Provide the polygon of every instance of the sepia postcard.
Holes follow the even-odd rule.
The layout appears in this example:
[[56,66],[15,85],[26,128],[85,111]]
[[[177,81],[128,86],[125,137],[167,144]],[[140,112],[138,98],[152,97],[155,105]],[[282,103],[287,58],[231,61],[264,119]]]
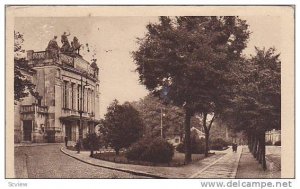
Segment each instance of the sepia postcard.
[[295,116],[294,111],[295,25],[295,7],[291,6],[74,6],[45,6],[5,5],[5,68],[6,74],[5,177],[18,179],[79,178],[101,179],[106,178],[138,178],[254,179],[269,178],[267,179],[295,178]]

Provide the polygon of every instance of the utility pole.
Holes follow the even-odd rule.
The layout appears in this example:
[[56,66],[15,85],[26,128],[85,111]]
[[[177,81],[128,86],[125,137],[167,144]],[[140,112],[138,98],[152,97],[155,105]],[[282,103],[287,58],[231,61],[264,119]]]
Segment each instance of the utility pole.
[[82,106],[83,102],[83,79],[81,74],[81,88],[80,103],[80,108],[79,112],[80,118],[79,133],[79,139],[81,142],[83,138],[82,125],[82,116],[83,110]]
[[84,103],[84,92],[83,92],[85,87],[88,86],[87,80],[86,79],[86,83],[87,84],[83,85],[83,78],[81,73],[81,88],[80,103],[80,110],[78,111],[80,116],[79,134],[79,139],[82,143],[83,135],[83,126],[82,115],[84,111],[83,109]]

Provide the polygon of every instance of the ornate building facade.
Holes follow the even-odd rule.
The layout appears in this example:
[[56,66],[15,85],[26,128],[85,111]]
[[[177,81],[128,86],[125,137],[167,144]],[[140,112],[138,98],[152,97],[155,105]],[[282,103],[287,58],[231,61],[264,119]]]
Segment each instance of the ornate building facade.
[[85,60],[79,55],[75,53],[59,53],[55,56],[48,51],[35,52],[31,50],[27,52],[27,60],[31,70],[21,70],[24,75],[29,78],[36,87],[35,89],[39,96],[37,98],[30,95],[15,105],[15,118],[14,129],[15,143],[24,142],[31,142],[35,143],[44,142],[62,142],[67,135],[69,141],[75,141],[79,139],[80,135],[84,136],[89,132],[93,132],[95,127],[99,122],[99,78],[99,70],[95,62],[91,63]]

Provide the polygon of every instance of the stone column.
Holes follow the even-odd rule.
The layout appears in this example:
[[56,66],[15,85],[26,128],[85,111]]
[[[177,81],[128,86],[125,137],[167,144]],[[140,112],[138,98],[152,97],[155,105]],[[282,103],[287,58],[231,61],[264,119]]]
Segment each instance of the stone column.
[[71,109],[71,82],[68,82],[67,85],[67,108],[70,109]]

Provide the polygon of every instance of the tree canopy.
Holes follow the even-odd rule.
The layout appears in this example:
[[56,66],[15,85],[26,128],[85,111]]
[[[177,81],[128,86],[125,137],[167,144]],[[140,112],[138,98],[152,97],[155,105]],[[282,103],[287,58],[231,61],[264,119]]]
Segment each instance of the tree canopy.
[[[204,119],[203,123],[206,123],[207,114],[213,113],[215,115],[222,111],[230,98],[231,92],[231,86],[235,78],[231,74],[233,62],[240,60],[242,51],[246,46],[249,35],[248,26],[245,21],[233,16],[216,17],[206,16],[204,17],[159,17],[159,23],[151,23],[146,26],[148,31],[145,37],[139,40],[139,49],[133,53],[133,57],[136,63],[140,81],[152,93],[159,96],[163,92],[167,93],[167,97],[171,103],[184,108],[186,116],[185,123],[186,148],[190,147],[190,119],[195,113],[199,113],[203,114]],[[187,149],[186,157],[186,161],[190,161],[190,150]]]
[[239,81],[234,87],[234,96],[232,99],[231,105],[224,114],[224,121],[230,121],[232,126],[237,130],[255,130],[260,132],[264,132],[267,130],[276,129],[280,129],[281,115],[281,62],[279,58],[280,54],[277,54],[274,48],[269,48],[268,50],[256,48],[256,54],[249,59],[239,64],[239,66],[235,72]]
[[222,118],[223,121],[229,123],[232,129],[239,131],[244,131],[248,136],[248,145],[250,150],[260,163],[262,163],[263,168],[266,169],[265,150],[265,132],[268,130],[281,128],[281,67],[280,54],[277,54],[274,48],[269,48],[268,50],[256,48],[256,54],[249,59],[242,62],[236,68],[235,73],[240,82],[233,86],[234,94],[230,106],[227,106],[227,110],[223,113]]
[[183,129],[184,114],[183,110],[175,106],[169,105],[171,104],[165,105],[158,99],[158,98],[151,95],[149,95],[138,101],[130,103],[139,111],[139,112],[145,126],[145,135],[160,136],[160,127],[161,115],[162,117],[163,132],[164,136],[165,136],[169,134],[180,134]]
[[129,103],[124,103],[123,105],[119,105],[117,100],[114,100],[110,106],[109,105],[104,121],[103,119],[100,127],[100,131],[105,142],[110,145],[114,148],[118,155],[120,149],[128,147],[133,143],[137,141],[142,135],[144,127],[138,111],[132,107]]
[[38,95],[35,91],[35,86],[31,81],[31,80],[24,75],[21,71],[22,69],[26,72],[30,71],[31,68],[29,66],[27,61],[22,55],[25,51],[22,47],[23,41],[24,43],[24,38],[22,34],[19,32],[14,31],[14,99],[15,103],[16,103],[29,95],[29,93],[36,97]]

